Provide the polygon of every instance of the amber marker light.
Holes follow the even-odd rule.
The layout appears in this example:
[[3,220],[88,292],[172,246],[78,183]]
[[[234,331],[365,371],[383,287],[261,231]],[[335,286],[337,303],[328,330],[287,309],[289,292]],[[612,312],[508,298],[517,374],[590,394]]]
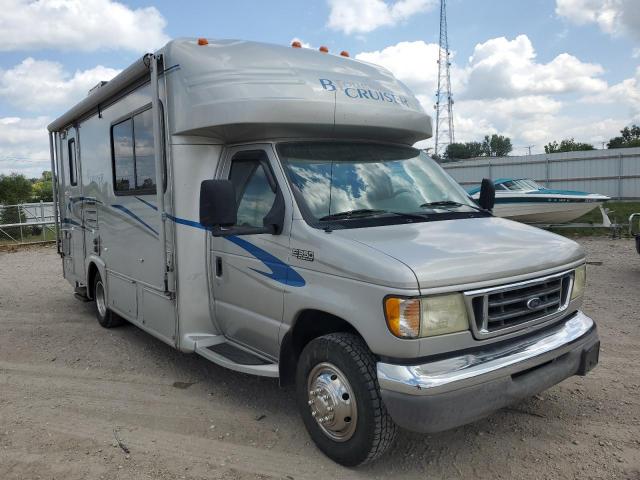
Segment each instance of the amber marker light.
[[329,53],[329,51],[328,47],[324,46],[320,46],[319,49],[320,52],[325,53]]
[[294,48],[302,48],[302,46],[300,41],[294,41],[291,43],[291,47]]
[[203,46],[210,44],[206,38],[198,38],[197,43],[198,45]]
[[350,57],[349,52],[345,50],[344,50],[340,52],[340,56],[347,57],[347,58]]

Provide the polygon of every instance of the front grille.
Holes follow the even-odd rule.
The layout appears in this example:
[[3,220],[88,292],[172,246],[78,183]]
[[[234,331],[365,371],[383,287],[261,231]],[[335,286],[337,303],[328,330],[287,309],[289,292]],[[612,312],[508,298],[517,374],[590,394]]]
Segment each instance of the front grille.
[[567,308],[573,277],[572,271],[563,273],[523,282],[465,293],[474,321],[474,334],[479,338],[485,338],[516,330],[552,318]]

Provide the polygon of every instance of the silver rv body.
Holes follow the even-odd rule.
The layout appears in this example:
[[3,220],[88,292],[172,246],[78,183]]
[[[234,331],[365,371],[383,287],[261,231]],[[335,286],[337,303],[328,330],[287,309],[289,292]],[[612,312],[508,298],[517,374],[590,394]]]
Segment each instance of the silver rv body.
[[[246,373],[277,377],[285,384],[294,381],[299,360],[317,338],[346,333],[364,349],[374,365],[376,389],[394,422],[417,431],[437,431],[471,421],[507,404],[548,387],[575,373],[585,373],[597,360],[598,338],[594,322],[580,311],[585,255],[576,242],[480,211],[438,165],[409,146],[431,135],[431,121],[411,92],[385,69],[366,63],[313,51],[240,41],[199,41],[174,40],[154,54],[148,54],[49,125],[64,276],[80,294],[97,301],[99,319],[112,312],[183,352],[195,352],[220,365]],[[319,447],[339,462],[352,465],[376,457],[370,452],[346,458],[331,452],[330,440],[344,450],[358,435],[330,418],[337,411],[355,412],[355,407],[324,388],[318,373],[300,393],[313,384],[308,401],[320,433]],[[401,205],[413,187],[419,190],[440,189],[459,204],[426,205],[427,214],[367,209],[331,217],[331,193],[344,196],[345,205]],[[203,224],[202,189],[215,178],[233,184],[240,227]],[[433,297],[461,310],[463,328],[447,330],[449,319],[438,317],[435,327],[426,327]],[[323,183],[334,178],[333,154],[351,159],[368,151],[373,157],[346,170],[340,184]],[[277,228],[266,231],[268,215],[280,211]],[[319,218],[314,209],[323,209],[329,191],[329,215]],[[357,387],[345,379],[340,388],[355,395]],[[397,334],[404,322],[417,333]],[[404,167],[384,161],[403,157]],[[443,334],[432,334],[428,328],[444,328]],[[336,179],[345,164],[336,163]],[[391,166],[401,173],[384,174]]]

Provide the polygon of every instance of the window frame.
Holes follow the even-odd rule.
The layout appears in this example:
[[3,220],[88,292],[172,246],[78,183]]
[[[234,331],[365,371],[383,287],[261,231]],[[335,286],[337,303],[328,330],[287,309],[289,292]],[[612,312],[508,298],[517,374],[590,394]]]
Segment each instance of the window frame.
[[78,186],[77,158],[76,143],[75,137],[67,139],[67,146],[68,150],[67,152],[68,156],[69,176],[69,180],[70,186]]
[[[152,104],[149,103],[125,115],[118,118],[110,124],[110,130],[111,164],[112,168],[112,189],[115,196],[152,195],[157,195],[157,184],[152,188],[137,188],[137,170],[135,127],[134,117],[143,113],[148,110],[152,110]],[[113,131],[115,127],[127,121],[131,119],[132,145],[134,176],[134,182],[135,188],[124,191],[116,190],[116,171],[114,141]],[[166,192],[167,184],[166,148],[165,143],[164,120],[164,114],[162,114],[161,125],[162,142],[161,143],[163,161],[162,163],[163,173],[162,171],[163,193]],[[160,109],[162,113],[165,111],[161,102]]]

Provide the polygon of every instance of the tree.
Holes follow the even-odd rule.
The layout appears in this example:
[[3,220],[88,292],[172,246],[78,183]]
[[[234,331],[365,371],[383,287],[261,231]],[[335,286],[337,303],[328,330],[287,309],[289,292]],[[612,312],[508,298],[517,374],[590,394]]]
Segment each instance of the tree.
[[0,174],[0,204],[9,205],[27,202],[31,199],[32,191],[32,187],[30,181],[23,175],[14,173],[9,175]]
[[465,143],[453,143],[448,145],[445,153],[445,157],[447,160],[460,159],[466,159],[481,156],[482,154],[482,144],[479,142],[469,142]]
[[485,136],[482,145],[483,156],[487,156],[496,157],[507,156],[513,149],[511,141],[508,137],[501,135],[494,134],[490,136]]
[[33,195],[33,199],[36,201],[50,202],[53,201],[52,185],[52,176],[50,171],[44,171],[41,178],[36,180],[32,185]]
[[573,137],[568,139],[564,139],[559,143],[556,141],[551,142],[544,147],[546,153],[556,153],[563,152],[580,151],[584,151],[595,150],[592,144],[586,143],[576,142]]
[[640,126],[634,124],[631,128],[627,127],[623,128],[620,132],[622,136],[615,137],[610,139],[606,147],[610,149],[617,148],[621,148],[640,147]]

